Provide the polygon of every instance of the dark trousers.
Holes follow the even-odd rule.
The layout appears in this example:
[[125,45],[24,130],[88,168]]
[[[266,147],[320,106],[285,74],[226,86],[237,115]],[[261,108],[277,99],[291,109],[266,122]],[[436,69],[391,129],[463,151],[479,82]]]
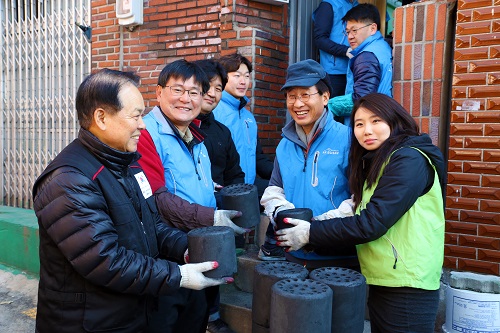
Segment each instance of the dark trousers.
[[328,74],[329,77],[333,92],[331,96],[329,97],[331,98],[345,94],[346,86],[346,75],[338,74]]
[[[346,75],[338,74],[329,74],[328,77],[329,75],[330,82],[332,86],[332,95],[329,97],[332,98],[338,96],[345,95],[345,91],[347,82],[346,79]],[[338,122],[348,125],[347,120],[344,118],[350,118],[348,117],[343,117],[335,116],[334,119]]]
[[214,286],[212,287],[207,287],[205,290],[208,309],[209,316],[215,314],[220,311],[219,310],[220,306],[220,297],[219,286]]
[[439,302],[439,290],[432,291],[420,289],[404,287],[393,288],[370,285],[369,290],[368,306],[369,310],[371,329],[371,333],[433,333]]
[[180,290],[172,295],[158,297],[158,311],[153,313],[148,327],[143,333],[205,333],[208,320],[208,315],[205,291],[203,290],[199,291],[182,288],[178,289]]

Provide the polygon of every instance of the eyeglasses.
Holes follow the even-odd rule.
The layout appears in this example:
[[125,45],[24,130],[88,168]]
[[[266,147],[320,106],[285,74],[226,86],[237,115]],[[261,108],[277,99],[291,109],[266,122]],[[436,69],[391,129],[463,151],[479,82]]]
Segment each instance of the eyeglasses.
[[188,95],[192,101],[200,98],[202,96],[201,92],[195,89],[187,90],[182,87],[178,86],[166,86],[163,88],[169,88],[173,96],[179,97],[183,95],[184,95],[185,92],[188,92]]
[[356,36],[358,31],[359,31],[359,30],[372,25],[374,23],[371,23],[356,29],[352,29],[348,31],[343,31],[343,34],[346,36],[350,36],[348,35],[352,33],[353,36]]
[[300,95],[287,95],[287,103],[289,104],[293,104],[295,103],[297,99],[302,102],[307,102],[310,98],[310,96],[315,95],[320,93],[318,92],[314,93],[310,93],[312,94],[305,93]]

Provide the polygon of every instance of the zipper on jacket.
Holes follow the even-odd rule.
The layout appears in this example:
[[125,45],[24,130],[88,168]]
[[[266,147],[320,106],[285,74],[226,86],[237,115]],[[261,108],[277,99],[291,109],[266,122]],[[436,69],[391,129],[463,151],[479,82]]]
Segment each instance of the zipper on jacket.
[[304,151],[304,161],[303,168],[302,172],[305,172],[306,171],[307,161],[307,151]]
[[140,220],[140,222],[143,232],[145,236],[145,240],[148,253],[147,253],[150,257],[151,255],[151,251],[148,239],[148,235],[147,234],[142,220]]
[[316,131],[316,132],[311,139],[308,144],[306,149],[304,151],[304,161],[303,170],[301,171],[305,172],[306,171],[307,163],[307,159],[308,153],[310,149],[311,144],[313,143],[315,139],[321,131],[320,129]]
[[[200,178],[199,176],[199,180],[203,180],[205,186],[208,186],[207,181],[206,174],[205,176],[203,165],[199,156],[198,157],[198,165],[200,169],[200,173],[202,177]],[[201,155],[201,152],[200,153]]]
[[[398,258],[399,258],[398,252],[394,245],[392,243],[389,239],[388,237],[384,236],[385,239],[390,243],[392,250],[394,258],[394,260],[395,260],[393,265],[393,269],[396,269],[397,267]],[[403,262],[404,264],[404,261]]]
[[314,153],[312,171],[311,184],[314,188],[315,187],[318,185],[317,168],[318,170],[318,160],[320,152],[318,151],[317,151]]
[[398,259],[398,255],[396,250],[392,244],[391,245],[392,249],[395,260],[394,262],[393,269],[396,269],[396,267]]
[[330,201],[331,203],[334,208],[334,209],[338,209],[338,208],[335,204],[333,198],[333,193],[336,185],[336,181],[338,176],[335,176],[334,180],[333,185],[330,192]]
[[171,177],[172,181],[173,189],[173,193],[176,194],[176,181],[173,173],[171,169],[169,167],[168,171]]
[[[199,181],[200,179],[201,181],[201,177],[198,171],[198,167],[200,164],[200,160],[198,157],[198,166],[195,165],[195,171]],[[193,163],[194,161],[194,156],[193,158]]]
[[190,154],[191,155],[195,170],[196,174],[198,178],[198,180],[201,180],[200,173],[199,175],[197,164],[200,164],[199,155],[198,157],[198,161],[196,162],[194,154],[193,147],[188,147],[188,150]]
[[251,142],[249,132],[249,127],[248,120],[246,119],[244,120],[246,127],[246,132],[247,140],[250,145]]

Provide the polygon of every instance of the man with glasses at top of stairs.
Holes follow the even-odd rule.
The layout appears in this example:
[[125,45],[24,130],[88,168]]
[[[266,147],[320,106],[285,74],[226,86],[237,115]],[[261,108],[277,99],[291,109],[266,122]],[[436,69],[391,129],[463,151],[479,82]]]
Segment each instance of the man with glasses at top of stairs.
[[350,53],[353,56],[348,60],[346,91],[344,95],[331,98],[328,104],[329,108],[336,117],[344,117],[344,123],[348,124],[350,115],[354,104],[358,99],[368,94],[377,92],[392,97],[392,50],[383,37],[379,30],[380,26],[380,14],[376,6],[369,4],[359,4],[348,11],[343,18],[346,25],[346,29],[344,33],[352,50]]

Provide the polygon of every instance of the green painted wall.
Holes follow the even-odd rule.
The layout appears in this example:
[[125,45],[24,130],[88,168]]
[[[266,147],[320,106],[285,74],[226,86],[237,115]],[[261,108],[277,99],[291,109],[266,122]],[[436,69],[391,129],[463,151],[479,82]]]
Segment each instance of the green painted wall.
[[33,210],[3,206],[0,206],[0,263],[4,264],[35,275],[39,275],[39,243],[38,226],[36,216]]

